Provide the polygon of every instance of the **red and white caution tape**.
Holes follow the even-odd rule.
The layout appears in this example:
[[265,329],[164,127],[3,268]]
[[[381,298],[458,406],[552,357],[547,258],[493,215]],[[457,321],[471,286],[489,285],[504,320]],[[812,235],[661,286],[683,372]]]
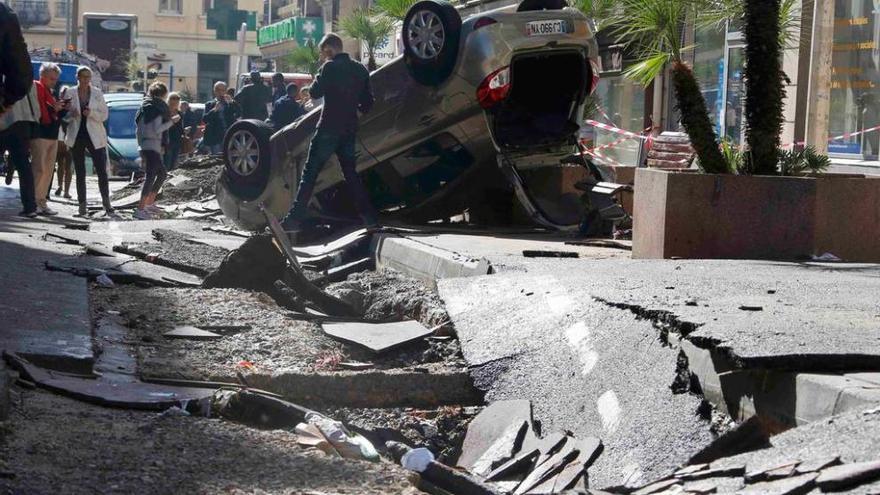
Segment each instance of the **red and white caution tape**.
[[[828,140],[829,143],[834,141],[846,139],[868,133],[873,132],[880,130],[880,126],[873,127],[849,133],[845,133],[841,135],[832,137],[831,136]],[[782,146],[782,148],[787,148],[797,146],[804,146],[807,144],[804,142],[796,142],[794,143],[790,143]]]
[[647,137],[630,131],[596,121],[588,118],[585,122],[586,124],[603,130],[622,135],[629,137],[629,138],[645,140]]

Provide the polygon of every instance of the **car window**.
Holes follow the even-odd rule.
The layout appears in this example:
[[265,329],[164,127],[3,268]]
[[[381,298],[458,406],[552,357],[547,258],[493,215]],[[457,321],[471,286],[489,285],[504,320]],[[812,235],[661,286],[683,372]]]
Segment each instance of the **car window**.
[[134,139],[136,136],[136,130],[135,117],[138,107],[125,106],[127,107],[111,107],[109,110],[109,117],[107,121],[108,136],[112,138],[123,139]]

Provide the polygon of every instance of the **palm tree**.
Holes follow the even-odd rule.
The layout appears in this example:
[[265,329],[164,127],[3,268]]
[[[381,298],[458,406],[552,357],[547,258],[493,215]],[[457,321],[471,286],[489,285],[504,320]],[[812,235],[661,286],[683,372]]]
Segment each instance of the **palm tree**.
[[375,53],[377,46],[388,38],[394,32],[394,20],[382,13],[375,13],[365,8],[357,8],[348,16],[342,19],[340,24],[342,32],[351,37],[361,41],[367,46],[367,66],[370,71],[376,70]]
[[293,70],[306,72],[314,77],[318,73],[320,66],[320,52],[313,42],[311,42],[304,46],[298,46],[285,57],[285,62],[289,68]]
[[386,15],[391,18],[401,22],[404,20],[409,10],[418,0],[375,0],[375,4],[376,10]]
[[625,72],[627,76],[646,86],[671,65],[672,83],[682,124],[689,136],[698,158],[701,169],[708,173],[730,173],[730,167],[720,150],[714,128],[710,119],[706,103],[692,70],[684,61],[683,55],[690,47],[683,46],[681,33],[686,21],[690,16],[694,16],[706,2],[699,0],[624,0],[620,3],[616,34],[633,45],[642,60]]
[[617,10],[618,0],[574,0],[571,5],[582,12],[588,17],[594,20],[598,31],[602,31],[611,26],[617,18],[618,8]]

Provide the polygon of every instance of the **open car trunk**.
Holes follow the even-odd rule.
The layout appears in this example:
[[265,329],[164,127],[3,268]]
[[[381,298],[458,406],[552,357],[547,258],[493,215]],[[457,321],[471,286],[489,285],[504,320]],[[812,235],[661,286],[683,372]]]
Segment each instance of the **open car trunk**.
[[515,57],[511,64],[511,87],[509,96],[490,112],[490,124],[496,143],[503,148],[510,150],[555,146],[574,143],[579,127],[577,113],[584,98],[591,77],[587,63],[583,55],[576,51],[565,52],[555,51],[551,53],[540,53],[526,54]]

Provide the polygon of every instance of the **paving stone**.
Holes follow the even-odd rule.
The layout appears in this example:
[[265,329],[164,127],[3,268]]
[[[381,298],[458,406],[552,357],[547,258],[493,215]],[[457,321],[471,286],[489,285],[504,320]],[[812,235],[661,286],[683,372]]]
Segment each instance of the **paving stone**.
[[519,452],[516,456],[489,473],[486,478],[491,481],[495,481],[513,475],[521,473],[530,467],[538,458],[541,452],[536,448]]
[[821,471],[816,482],[822,491],[838,491],[880,478],[880,461],[865,462],[846,464],[827,468]]
[[631,495],[649,495],[661,492],[671,488],[672,487],[678,485],[680,481],[677,479],[670,479],[666,480],[655,482],[640,488],[632,493]]
[[770,481],[790,477],[796,474],[796,469],[799,464],[799,461],[789,461],[770,468],[752,472],[746,474],[745,477],[746,482],[753,483],[763,481]]
[[163,334],[163,337],[177,339],[200,340],[210,340],[219,339],[223,337],[222,335],[192,326],[182,326],[174,328],[174,329]]
[[568,441],[570,437],[563,433],[554,433],[542,439],[534,438],[534,443],[524,444],[523,449],[536,447],[540,450],[541,454],[536,464],[539,465],[546,461],[551,457]]
[[579,451],[578,457],[564,468],[560,474],[555,477],[555,482],[553,487],[555,492],[560,492],[566,489],[574,487],[587,470],[601,453],[603,449],[603,445],[600,439],[592,437],[580,440],[575,444]]
[[532,494],[534,489],[541,488],[541,493],[546,493],[546,487],[541,485],[549,479],[562,471],[564,467],[574,460],[577,456],[578,452],[575,447],[575,442],[569,442],[565,443],[561,449],[546,461],[538,465],[523,481],[514,493],[514,495],[519,495]]
[[682,476],[705,470],[709,467],[709,463],[698,463],[700,464],[695,464],[684,467],[678,470],[673,474],[676,476]]
[[813,488],[818,475],[815,473],[807,473],[799,476],[772,481],[762,482],[746,486],[739,493],[745,495],[797,495],[809,493]]
[[514,458],[522,445],[522,441],[526,431],[530,426],[528,421],[523,420],[518,423],[511,423],[498,439],[497,439],[469,469],[471,473],[485,477],[496,467]]
[[515,400],[511,401],[500,401],[492,403],[482,411],[473,419],[468,427],[462,447],[462,452],[456,466],[468,469],[473,466],[476,462],[495,441],[503,435],[509,425],[524,421],[531,423],[532,419],[532,409],[531,402],[526,400]]
[[797,474],[804,474],[819,471],[829,467],[835,466],[841,464],[840,456],[834,456],[830,456],[826,458],[815,459],[802,462],[797,466],[796,470]]
[[703,495],[704,494],[709,494],[718,492],[718,481],[712,479],[695,482],[685,485],[684,490],[686,493]]
[[677,476],[680,479],[688,481],[702,480],[703,479],[718,477],[743,476],[746,467],[740,465],[740,466],[710,468]]
[[361,322],[349,323],[325,323],[321,326],[325,334],[337,340],[347,343],[358,345],[378,354],[386,352],[411,342],[422,339],[432,334],[432,330],[425,327],[417,321],[410,320],[401,322],[387,323],[365,323]]

